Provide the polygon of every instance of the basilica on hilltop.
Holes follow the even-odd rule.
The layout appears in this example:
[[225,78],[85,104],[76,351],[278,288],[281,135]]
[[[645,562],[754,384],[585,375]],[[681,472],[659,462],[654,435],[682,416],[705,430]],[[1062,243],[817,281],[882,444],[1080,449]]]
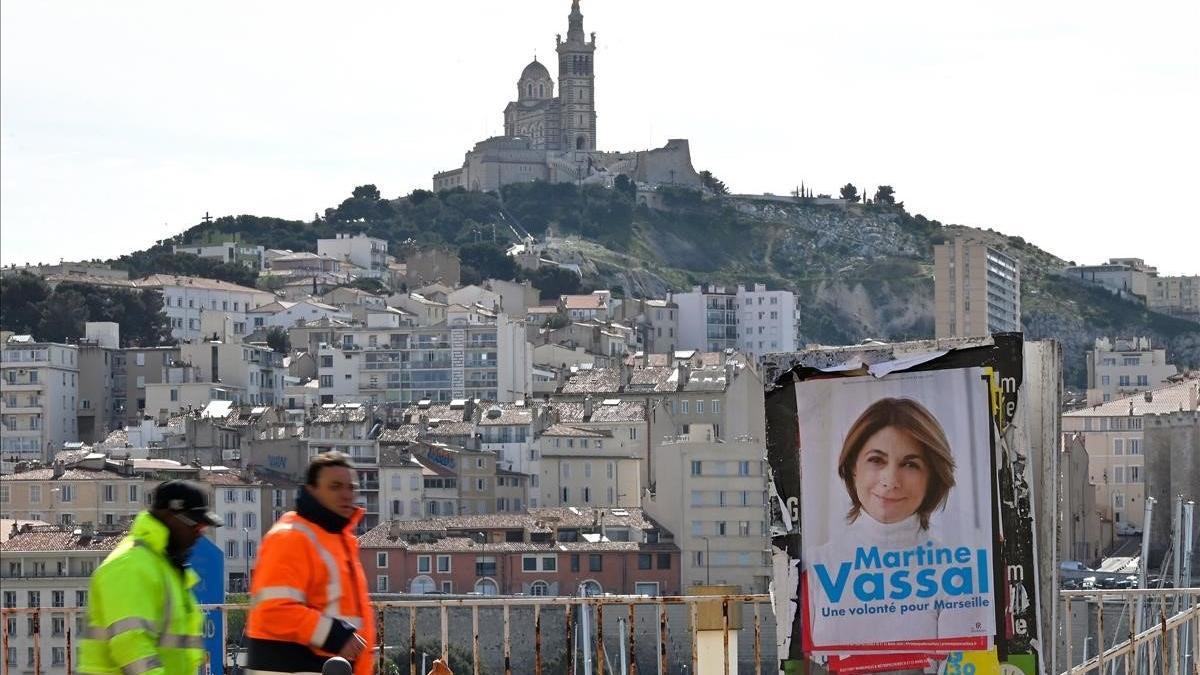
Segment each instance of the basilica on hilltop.
[[536,59],[524,68],[517,82],[517,99],[504,108],[504,134],[478,142],[466,155],[461,168],[435,173],[432,187],[436,191],[461,187],[475,191],[491,191],[510,183],[535,181],[611,184],[618,175],[625,174],[641,186],[648,188],[665,184],[700,188],[700,178],[692,166],[688,140],[672,139],[663,148],[629,152],[598,151],[595,71],[596,33],[585,36],[579,0],[572,0],[566,39],[557,35],[558,92],[555,96],[555,82],[546,66]]

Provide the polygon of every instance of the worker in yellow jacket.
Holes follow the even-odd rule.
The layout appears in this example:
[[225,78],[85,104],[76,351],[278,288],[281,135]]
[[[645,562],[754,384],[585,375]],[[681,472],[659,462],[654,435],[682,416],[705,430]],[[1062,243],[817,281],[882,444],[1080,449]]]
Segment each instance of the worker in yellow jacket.
[[138,514],[128,535],[97,569],[90,580],[86,635],[82,641],[79,672],[98,675],[194,675],[204,661],[203,616],[191,589],[200,579],[187,564],[188,554],[206,527],[223,525],[221,518],[209,510],[206,493],[197,483],[175,479],[161,484],[155,492],[151,509]]

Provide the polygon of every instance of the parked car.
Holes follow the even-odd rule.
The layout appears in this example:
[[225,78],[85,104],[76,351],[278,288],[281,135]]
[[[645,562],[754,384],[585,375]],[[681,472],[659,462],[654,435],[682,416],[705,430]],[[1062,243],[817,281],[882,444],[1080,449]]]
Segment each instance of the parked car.
[[1140,535],[1142,532],[1142,528],[1127,521],[1121,521],[1116,524],[1114,529],[1117,535],[1122,536],[1131,536]]
[[1091,571],[1085,564],[1079,561],[1069,560],[1060,562],[1060,571],[1083,572]]

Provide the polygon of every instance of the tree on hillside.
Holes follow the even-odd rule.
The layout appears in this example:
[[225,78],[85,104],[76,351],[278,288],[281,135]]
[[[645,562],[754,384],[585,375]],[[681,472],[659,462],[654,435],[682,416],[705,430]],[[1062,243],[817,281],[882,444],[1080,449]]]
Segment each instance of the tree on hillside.
[[463,283],[477,283],[483,279],[491,278],[503,280],[515,280],[518,274],[518,269],[512,258],[508,256],[502,247],[489,242],[483,242],[466,244],[460,247],[459,254],[462,270],[462,277]]
[[877,188],[874,197],[874,202],[878,204],[896,205],[894,190],[890,185],[882,185]]
[[127,270],[132,278],[139,278],[154,274],[173,274],[216,279],[253,288],[258,276],[256,271],[237,263],[227,263],[211,258],[203,258],[187,253],[174,253],[164,248],[152,248],[127,255],[111,262],[114,267]]
[[856,187],[852,183],[848,183],[842,187],[840,191],[840,197],[852,203],[859,201],[859,195]]
[[348,222],[359,221],[374,222],[390,220],[395,216],[394,206],[387,200],[383,199],[377,187],[369,184],[354,188],[351,197],[345,200],[334,210],[326,210],[326,221]]
[[89,318],[85,299],[82,294],[71,290],[54,293],[54,302],[41,303],[42,316],[35,333],[38,339],[54,342],[64,342],[81,337],[84,333],[84,324]]
[[43,278],[24,272],[0,278],[0,328],[20,334],[29,334],[35,330],[40,320],[39,306],[50,294],[50,290]]
[[614,188],[617,192],[625,195],[632,199],[636,197],[637,187],[633,180],[626,174],[619,174],[614,181]]
[[703,185],[711,190],[719,196],[729,195],[729,191],[726,185],[712,174],[710,170],[704,170],[699,173]]
[[360,277],[350,282],[349,286],[370,293],[377,295],[388,295],[388,288],[378,279],[365,277]]
[[274,351],[286,355],[290,353],[290,340],[288,331],[278,326],[271,326],[266,333],[266,341],[268,346]]
[[538,291],[541,300],[555,299],[565,294],[576,294],[581,290],[582,284],[579,275],[570,270],[552,266],[547,266],[526,273],[525,276]]

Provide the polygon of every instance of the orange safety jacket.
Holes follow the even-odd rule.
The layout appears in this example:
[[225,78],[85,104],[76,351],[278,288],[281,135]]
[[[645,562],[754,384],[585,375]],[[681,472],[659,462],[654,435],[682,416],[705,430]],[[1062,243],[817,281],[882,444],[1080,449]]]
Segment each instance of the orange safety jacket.
[[365,640],[367,647],[354,662],[355,675],[372,674],[376,635],[374,618],[354,530],[365,511],[360,507],[348,522],[325,509],[301,487],[296,511],[285,513],[264,538],[251,585],[251,607],[246,626],[247,648],[247,672],[252,673],[319,673],[324,662],[338,652],[356,632]]

